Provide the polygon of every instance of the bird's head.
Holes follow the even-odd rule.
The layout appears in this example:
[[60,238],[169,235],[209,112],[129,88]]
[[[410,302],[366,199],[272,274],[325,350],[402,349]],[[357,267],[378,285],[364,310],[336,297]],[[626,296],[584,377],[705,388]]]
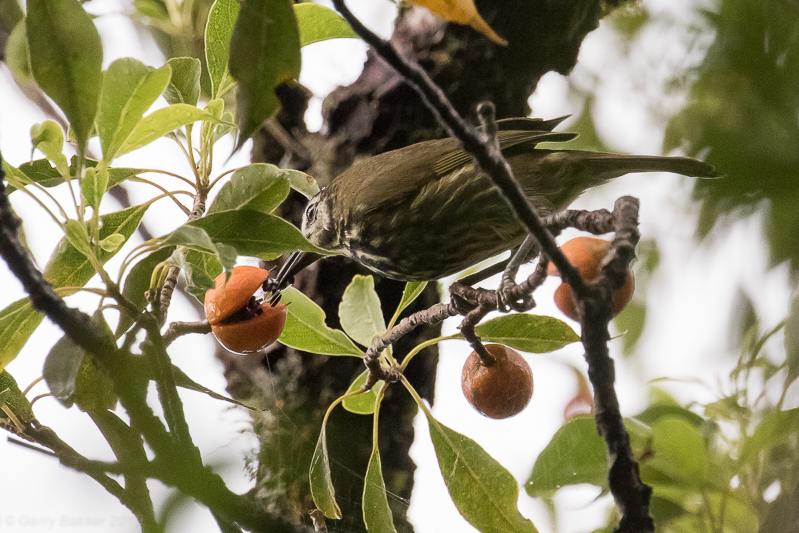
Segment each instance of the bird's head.
[[330,250],[336,250],[340,246],[336,222],[333,217],[329,195],[324,194],[327,191],[322,191],[311,199],[304,212],[301,231],[304,237],[310,242],[316,246]]

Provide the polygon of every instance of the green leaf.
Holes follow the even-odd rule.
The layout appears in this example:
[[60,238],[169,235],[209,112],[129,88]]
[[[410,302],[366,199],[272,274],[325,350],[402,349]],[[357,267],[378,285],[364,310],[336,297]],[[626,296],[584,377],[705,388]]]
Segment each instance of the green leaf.
[[90,245],[89,238],[85,225],[75,220],[70,219],[65,222],[64,227],[67,240],[71,246],[83,255],[87,257],[92,256],[93,252]]
[[316,180],[311,176],[299,171],[290,169],[283,169],[284,176],[287,176],[291,188],[303,195],[307,198],[311,198],[320,192],[320,189]]
[[0,374],[0,419],[7,418],[7,413],[4,411],[7,407],[20,422],[27,424],[33,419],[31,404],[23,394],[14,378],[7,371],[3,370]]
[[649,466],[674,479],[693,487],[702,487],[708,465],[703,437],[701,433],[692,425],[681,418],[671,417],[663,417],[652,428],[654,457],[648,462]]
[[[3,162],[3,168],[7,174],[20,179],[40,184],[45,187],[54,187],[65,183],[64,178],[58,170],[53,167],[48,159],[39,159],[21,165],[19,169],[15,169]],[[109,176],[107,190],[117,185],[125,180],[142,172],[142,169],[126,168],[108,168]],[[72,156],[69,174],[76,175],[77,156]],[[84,159],[85,167],[92,168],[97,166],[98,162],[90,159]],[[9,194],[17,187],[6,187]]]
[[760,454],[794,440],[799,432],[799,408],[794,408],[789,410],[770,413],[757,425],[751,437],[745,440],[740,459],[741,464],[757,462]]
[[230,180],[222,188],[207,212],[208,215],[220,212],[247,209],[264,213],[270,213],[287,197],[290,189],[288,181],[284,176],[282,170],[273,165],[260,163],[256,163],[236,170]]
[[90,412],[104,410],[111,410],[115,408],[118,398],[113,388],[113,384],[109,376],[98,367],[91,354],[86,354],[82,361],[75,383],[74,402],[83,412]]
[[171,79],[163,95],[167,102],[171,105],[181,103],[196,106],[199,100],[200,92],[201,63],[199,59],[188,57],[170,58],[167,62],[172,71]]
[[206,112],[192,105],[186,104],[174,104],[168,107],[157,110],[141,120],[135,127],[126,140],[116,153],[117,156],[136,150],[179,128],[201,120],[207,120],[211,118]]
[[[75,402],[83,412],[114,408],[117,400],[110,378],[96,366],[92,356],[88,354],[69,337],[63,336],[55,345],[46,358],[43,373],[45,380],[54,396],[66,407],[71,407]],[[108,337],[112,336],[110,329],[101,314],[96,314],[91,321]]]
[[206,120],[202,126],[202,133],[203,137],[209,137],[216,129],[215,123],[212,121],[220,121],[225,111],[225,101],[221,98],[216,98],[208,103],[204,110],[213,120]]
[[121,148],[142,119],[144,113],[166,89],[171,77],[171,68],[167,65],[155,70],[132,58],[123,58],[113,62],[103,76],[100,104],[97,116],[97,127],[103,151],[103,160],[109,162],[120,153]]
[[31,66],[34,77],[41,88],[62,109],[75,133],[81,151],[85,145],[96,116],[102,76],[102,47],[99,34],[90,17],[84,10],[78,0],[27,0],[27,31]]
[[517,506],[519,492],[517,483],[513,476],[474,441],[456,432],[437,421],[426,408],[423,409],[428,420],[431,436],[438,460],[440,469],[451,497],[462,516],[477,529],[484,533],[537,532],[536,527],[519,513]]
[[236,22],[240,8],[239,0],[216,0],[212,6],[208,16],[208,20],[205,31],[206,58],[212,86],[211,94],[214,99],[220,97],[233,83],[228,76],[228,68],[230,44],[234,26]]
[[179,368],[173,364],[172,368],[176,383],[177,386],[183,388],[203,393],[212,398],[245,408],[252,411],[258,411],[260,410],[244,403],[217,393],[210,389],[194,381]]
[[[123,290],[123,295],[136,306],[139,310],[143,310],[147,304],[145,293],[150,287],[150,281],[154,270],[156,266],[167,259],[175,249],[168,246],[151,254],[134,265],[128,274],[125,278]],[[123,310],[115,334],[120,335],[129,329],[135,318],[130,316],[128,310]]]
[[169,13],[165,3],[163,1],[153,0],[134,0],[134,7],[139,15],[157,20],[169,21]]
[[427,285],[427,282],[408,282],[405,287],[399,304],[395,313],[397,316],[422,294]]
[[[75,383],[74,402],[83,412],[90,412],[114,409],[118,400],[112,381],[105,371],[101,370],[97,364],[93,355],[88,352],[83,359]],[[92,318],[92,322],[101,333],[108,338],[108,342],[115,343],[113,334],[102,313],[97,311]]]
[[[9,195],[16,190],[23,188],[31,181],[25,173],[18,169],[8,164],[4,158],[2,161],[2,169],[5,175],[5,184],[6,194]],[[49,161],[43,160],[48,167],[52,169]]]
[[[377,391],[381,389],[382,379],[373,388],[366,392],[356,395],[345,397],[342,404],[346,410],[356,414],[368,415],[374,413],[375,407],[375,403],[377,399]],[[365,370],[351,383],[346,392],[350,392],[359,390],[365,384],[369,370]]]
[[53,120],[48,120],[40,124],[36,124],[31,127],[31,137],[33,148],[41,151],[47,158],[55,164],[58,171],[62,176],[69,176],[69,166],[65,155],[62,153],[64,140],[62,128]]
[[87,168],[84,176],[81,180],[81,192],[88,204],[97,212],[103,196],[107,189],[110,178],[110,173],[105,167],[98,171],[94,168]]
[[230,72],[239,84],[237,96],[237,120],[239,127],[239,139],[235,150],[240,149],[244,142],[252,136],[263,123],[279,109],[280,105],[274,89],[282,83],[291,81],[299,77],[301,60],[299,34],[291,0],[249,0],[241,5],[240,14],[236,21],[230,43]]
[[33,309],[29,298],[24,298],[13,303],[0,312],[0,371],[16,357],[31,335],[41,322],[44,315]]
[[[31,80],[33,77],[30,64],[26,25],[25,20],[20,20],[16,25],[8,37],[5,50],[5,61],[14,76],[22,80]],[[16,4],[16,2],[6,0],[8,4]]]
[[[44,315],[34,309],[28,298],[24,298],[13,303],[0,312],[0,371],[10,362],[15,358],[43,319]],[[56,293],[62,297],[74,294],[75,290],[56,289]]]
[[383,334],[386,329],[379,298],[374,289],[374,280],[372,276],[355,275],[343,294],[342,300],[339,307],[339,316],[342,327],[347,334],[357,342],[365,346],[370,346],[374,336]]
[[311,494],[316,505],[324,514],[327,518],[334,519],[342,519],[341,511],[335,499],[335,490],[333,486],[330,471],[328,454],[326,440],[326,418],[325,418],[312,459],[309,474]]
[[330,328],[326,325],[324,311],[305,295],[290,286],[283,291],[282,303],[288,304],[285,328],[278,340],[285,345],[300,350],[316,354],[325,355],[363,357],[364,354],[342,331]]
[[396,533],[391,510],[388,503],[386,489],[383,477],[380,456],[378,447],[374,445],[364,481],[364,490],[362,502],[364,521],[367,531],[375,533]]
[[[65,238],[61,240],[45,268],[44,276],[47,281],[56,287],[83,287],[95,274],[95,270],[84,254],[80,252]],[[138,226],[144,214],[152,203],[150,202],[101,216],[101,227],[99,235],[101,240],[113,234],[118,233],[129,239]],[[96,254],[100,262],[104,263],[114,256],[116,252],[109,252],[99,249]]]
[[300,38],[300,47],[320,41],[337,38],[359,38],[343,17],[329,8],[313,3],[294,4],[294,9],[297,20]]
[[74,343],[68,336],[63,336],[53,347],[45,360],[43,376],[51,392],[58,401],[67,408],[71,407],[74,403],[75,383],[85,355],[85,351]]
[[[236,250],[226,244],[219,242],[215,242],[204,229],[189,225],[184,225],[162,238],[160,246],[183,246],[198,252],[212,254],[225,270],[232,269],[236,259]],[[176,257],[177,261],[182,261],[180,257]],[[175,252],[179,254],[182,252]]]
[[98,245],[103,251],[111,253],[116,252],[124,243],[126,239],[123,235],[116,233],[98,241]]
[[205,230],[214,242],[220,242],[235,248],[240,255],[244,255],[265,258],[274,258],[285,253],[298,250],[329,254],[329,252],[318,248],[306,241],[298,229],[294,226],[281,218],[260,212],[241,209],[243,210],[220,212],[206,216],[188,224]]
[[566,422],[558,431],[536,460],[531,474],[525,486],[526,492],[532,497],[549,497],[562,486],[584,483],[589,483],[603,488],[607,487],[607,476],[608,468],[605,442],[598,432],[595,419],[589,416],[577,416]]
[[633,352],[638,341],[643,331],[646,319],[647,306],[645,301],[640,301],[633,299],[627,305],[614,320],[614,325],[617,330],[623,334],[621,338],[623,345],[623,350],[625,355],[629,355]]
[[184,257],[183,272],[187,279],[187,290],[201,302],[204,302],[204,296],[206,291],[215,287],[215,278],[224,270],[216,256],[208,253],[204,253],[194,250],[189,250]]
[[635,420],[640,422],[649,426],[653,426],[661,419],[665,417],[675,417],[680,418],[697,428],[701,427],[705,420],[700,416],[695,413],[676,404],[664,403],[654,403],[648,407],[642,412],[634,417]]
[[[476,334],[485,342],[492,342],[501,344],[530,353],[544,353],[554,351],[572,343],[580,341],[580,337],[564,321],[551,317],[519,313],[500,316],[479,325],[475,328]],[[452,338],[464,338],[459,333]]]

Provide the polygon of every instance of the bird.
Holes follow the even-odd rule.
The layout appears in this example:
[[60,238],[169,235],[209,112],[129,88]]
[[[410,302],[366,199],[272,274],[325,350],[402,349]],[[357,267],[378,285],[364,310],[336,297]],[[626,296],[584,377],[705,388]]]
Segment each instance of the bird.
[[[487,176],[478,170],[472,158],[453,137],[422,142],[371,157],[353,165],[310,200],[304,212],[301,230],[304,237],[314,245],[344,255],[381,275],[401,281],[432,281],[451,275],[520,245],[527,234]],[[628,173],[639,172],[669,172],[695,177],[716,177],[721,176],[710,164],[688,157],[642,156],[564,149],[538,148],[539,143],[561,143],[576,139],[577,133],[553,131],[567,116],[554,119],[518,118],[498,120],[497,141],[514,174],[532,205],[541,216],[565,209],[585,191]]]

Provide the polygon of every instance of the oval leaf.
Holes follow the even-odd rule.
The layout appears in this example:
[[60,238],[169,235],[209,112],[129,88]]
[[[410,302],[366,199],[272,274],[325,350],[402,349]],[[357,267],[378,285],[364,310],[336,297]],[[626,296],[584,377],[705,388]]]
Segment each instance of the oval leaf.
[[192,250],[185,254],[183,272],[187,279],[187,291],[196,297],[200,302],[204,302],[204,296],[206,291],[215,287],[215,278],[225,270],[215,255]]
[[462,516],[471,524],[483,533],[499,533],[518,532],[537,533],[537,528],[519,513],[517,506],[519,492],[517,483],[513,476],[474,441],[456,432],[437,421],[428,410],[424,409],[429,425],[431,436],[441,471],[451,497]]
[[652,445],[654,455],[647,465],[673,478],[693,487],[701,487],[704,481],[708,465],[703,436],[701,432],[687,421],[676,417],[664,417],[655,424],[652,429]]
[[281,303],[288,303],[286,323],[283,331],[278,340],[284,345],[307,352],[324,355],[363,357],[364,354],[342,331],[330,328],[326,325],[324,311],[305,295],[290,286],[283,291]]
[[116,157],[142,147],[174,130],[201,120],[206,120],[212,118],[207,113],[193,105],[185,104],[175,104],[165,108],[157,110],[141,120],[132,131],[127,139],[117,152]]
[[163,95],[166,100],[170,105],[175,104],[187,104],[195,107],[199,99],[200,91],[201,63],[199,59],[188,57],[178,57],[169,59],[166,63],[171,67],[172,75],[170,81]]
[[[374,413],[377,396],[377,392],[381,387],[384,382],[381,379],[373,388],[366,392],[356,395],[344,397],[342,404],[346,410],[356,414],[368,415]],[[359,390],[366,382],[368,371],[365,370],[351,383],[346,392],[348,393]]]
[[371,345],[373,337],[384,333],[386,329],[379,298],[374,289],[374,280],[372,276],[355,275],[345,290],[339,308],[339,316],[342,327],[347,334],[357,342],[367,347]]
[[[129,272],[124,281],[123,295],[136,306],[139,310],[143,310],[147,304],[145,292],[149,289],[151,277],[156,266],[168,258],[174,249],[169,247],[156,251],[134,265]],[[115,334],[120,335],[133,325],[134,319],[127,310],[123,310]]]
[[292,189],[295,190],[307,198],[311,198],[320,192],[319,186],[316,180],[312,176],[296,170],[290,169],[283,169],[284,176],[286,176]]
[[63,110],[74,132],[81,151],[85,145],[97,113],[102,73],[102,47],[99,34],[92,20],[77,0],[28,0],[26,25],[32,73],[38,84],[56,103]]
[[212,98],[218,98],[232,85],[232,81],[228,77],[228,69],[230,42],[234,26],[238,17],[240,6],[239,0],[216,0],[210,10],[205,30],[206,59],[212,86]]
[[[27,38],[26,25],[25,21],[21,20],[16,25],[8,37],[5,50],[5,61],[14,76],[22,80],[28,80],[32,79],[32,74],[29,57],[30,57]],[[18,7],[17,3],[7,2],[4,5],[14,6]]]
[[592,416],[577,416],[568,421],[561,427],[538,457],[534,465],[533,470],[525,486],[526,492],[532,497],[549,497],[562,486],[587,483],[606,488],[608,472],[606,446],[604,441],[598,432],[595,420]]
[[16,419],[25,424],[29,423],[33,417],[31,404],[23,394],[14,378],[7,371],[3,370],[0,374],[0,419],[7,418],[8,416],[5,410],[8,409]]
[[375,533],[396,533],[392,515],[388,502],[378,447],[374,445],[364,481],[364,490],[362,503],[364,522],[368,531]]
[[35,124],[31,129],[31,138],[34,149],[38,149],[51,161],[56,165],[56,168],[63,177],[69,174],[68,164],[66,156],[62,153],[64,140],[63,133],[60,126],[55,122],[51,120],[47,120],[40,124]]
[[214,213],[192,222],[188,225],[205,230],[212,240],[216,243],[223,243],[236,249],[240,255],[268,258],[274,258],[281,254],[298,250],[311,251],[328,255],[327,251],[317,248],[307,241],[296,227],[281,218],[260,212],[248,210],[239,210]]
[[155,70],[132,58],[122,58],[113,62],[103,76],[100,103],[97,116],[97,128],[102,147],[104,161],[109,162],[118,154],[119,150],[142,119],[144,113],[166,89],[171,77],[171,68],[167,65],[159,69]]
[[[95,270],[84,254],[80,252],[65,238],[60,241],[45,267],[44,276],[47,281],[56,287],[82,287],[94,276]],[[137,228],[144,214],[152,203],[151,201],[144,204],[101,216],[101,226],[99,236],[101,240],[115,233],[121,234],[127,241]],[[95,254],[101,263],[105,263],[116,253],[98,249]]]
[[335,490],[333,486],[330,471],[326,440],[326,425],[323,424],[315,450],[312,459],[309,474],[311,492],[313,499],[319,510],[321,510],[327,518],[336,519],[342,519],[341,511],[335,499]]
[[239,139],[235,150],[240,149],[243,143],[252,136],[263,123],[279,109],[280,105],[274,89],[282,83],[291,81],[299,77],[301,60],[299,33],[292,0],[249,0],[240,6],[240,15],[236,21],[230,43],[229,71],[239,83],[237,97],[237,120],[239,127]]
[[265,213],[270,213],[287,197],[290,189],[288,180],[284,177],[282,169],[270,164],[257,163],[236,170],[230,180],[224,185],[208,210],[208,215],[224,211],[230,211],[244,208]]
[[30,299],[24,298],[13,303],[0,312],[0,371],[16,357],[22,348],[43,319],[44,315],[33,308]]
[[300,39],[300,47],[317,42],[337,38],[359,38],[343,17],[329,8],[313,3],[294,4],[294,9],[297,20]]
[[[530,353],[545,353],[559,349],[569,344],[580,341],[580,337],[574,332],[572,328],[562,321],[552,317],[518,313],[498,317],[478,325],[475,329],[476,334],[485,342],[493,342],[501,344]],[[463,338],[459,333],[455,338]]]
[[75,384],[85,353],[83,349],[78,346],[68,336],[63,336],[51,349],[45,361],[43,372],[43,376],[51,392],[58,401],[68,408],[74,404]]

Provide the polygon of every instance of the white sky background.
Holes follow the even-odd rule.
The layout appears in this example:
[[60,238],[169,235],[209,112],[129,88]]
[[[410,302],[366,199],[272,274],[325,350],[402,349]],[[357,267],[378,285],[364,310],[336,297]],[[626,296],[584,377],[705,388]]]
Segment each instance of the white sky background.
[[[697,210],[688,201],[693,180],[668,174],[625,176],[579,199],[575,208],[610,208],[617,197],[628,194],[641,198],[641,230],[645,239],[656,238],[661,247],[662,264],[648,290],[648,323],[634,360],[620,358],[620,341],[613,341],[622,414],[633,415],[646,405],[648,380],[665,376],[703,383],[662,385],[684,401],[712,402],[733,363],[726,331],[737,286],[743,286],[755,303],[764,328],[771,328],[787,315],[790,295],[784,266],[768,271],[760,221],[755,218],[734,224],[698,247],[692,240]],[[529,408],[515,418],[498,422],[482,417],[467,404],[460,390],[461,367],[469,350],[465,342],[451,341],[442,345],[434,414],[446,425],[473,438],[515,475],[521,486],[519,507],[544,533],[551,530],[545,507],[525,494],[522,488],[536,457],[563,422],[562,411],[577,386],[569,364],[585,370],[580,345],[548,355],[526,355],[535,375],[535,392]],[[601,81],[593,114],[605,142],[619,152],[659,154],[665,124],[650,107],[660,80],[687,61],[668,23],[650,25],[637,40],[629,61],[621,61],[622,45],[611,29],[603,26],[586,39],[573,77],[580,85],[596,75]],[[0,440],[0,531],[133,532],[139,528],[131,514],[91,479],[59,465],[55,460]],[[258,445],[247,433],[249,415],[200,394],[182,391],[191,432],[207,463],[216,464],[233,491],[248,491],[251,482],[243,471],[243,455]],[[424,418],[420,416],[412,456],[419,467],[409,513],[418,533],[474,531],[452,505],[438,469]],[[332,88],[355,81],[365,56],[365,44],[352,39],[314,44],[304,49],[301,81],[315,93],[308,116],[309,127],[320,126],[321,101]],[[30,159],[30,126],[46,119],[16,88],[4,64],[0,68],[0,150],[9,163],[16,166]],[[119,57],[131,56],[158,67],[164,60],[152,43],[142,44],[115,1],[96,0],[89,4],[95,13],[109,13],[96,20],[105,46],[105,66]],[[87,416],[74,408],[67,411],[51,398],[36,403],[36,417],[87,457],[112,461],[112,454]],[[226,384],[221,365],[213,357],[211,337],[190,336],[177,341],[170,350],[175,363],[202,384],[222,393]],[[608,497],[592,505],[596,490],[579,487],[561,490],[556,500],[565,517],[558,530],[567,533],[597,528],[608,510]],[[18,192],[12,200],[24,220],[28,241],[40,265],[44,265],[61,233],[37,207]],[[44,359],[61,332],[45,320],[18,358],[7,367],[23,388],[42,373]],[[580,102],[569,96],[567,79],[551,73],[544,77],[530,101],[535,116],[549,118],[579,111]],[[161,168],[188,175],[188,168],[173,142],[162,140],[117,160],[114,165]],[[382,35],[389,36],[396,7],[388,1],[352,0],[351,8]],[[185,221],[186,216],[163,200],[144,218],[151,229],[167,231]],[[180,516],[178,531],[219,531],[209,512],[192,504]],[[645,0],[654,13],[684,21],[696,19],[689,1]],[[20,285],[2,263],[0,267],[0,309],[25,296]],[[558,281],[551,279],[536,293],[537,313],[563,317],[550,301]],[[177,297],[170,310],[170,320],[192,320],[193,312],[184,298]],[[217,167],[216,172],[248,164],[249,149],[245,147],[226,167]],[[130,193],[135,204],[151,193],[145,186],[133,185]],[[75,298],[69,301],[91,312],[97,300]],[[153,482],[153,496],[162,502],[170,492]],[[230,144],[219,143],[217,154],[229,154]],[[673,98],[666,103],[669,110],[677,109],[682,102]],[[454,332],[457,320],[445,323],[445,334]],[[112,200],[105,200],[103,211],[117,210]],[[38,384],[31,395],[46,393],[46,385]],[[778,349],[782,341],[781,334],[770,342]],[[799,403],[794,393],[787,408]]]

